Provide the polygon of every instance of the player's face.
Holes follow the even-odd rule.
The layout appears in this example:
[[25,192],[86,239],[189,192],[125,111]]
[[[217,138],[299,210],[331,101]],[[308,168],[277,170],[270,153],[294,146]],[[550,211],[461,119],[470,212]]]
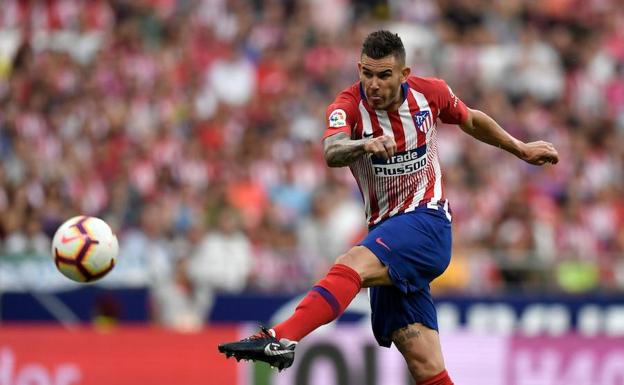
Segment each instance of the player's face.
[[378,59],[374,59],[362,54],[361,60],[358,64],[359,76],[365,92],[368,103],[375,109],[386,110],[397,109],[401,102],[401,83],[405,81],[410,72],[409,68],[404,66],[395,56],[391,55]]

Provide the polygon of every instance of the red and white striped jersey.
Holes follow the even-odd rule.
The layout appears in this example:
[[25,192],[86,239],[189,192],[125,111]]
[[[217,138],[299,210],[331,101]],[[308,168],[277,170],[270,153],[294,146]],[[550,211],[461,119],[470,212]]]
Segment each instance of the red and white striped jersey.
[[387,161],[372,155],[363,156],[349,166],[362,193],[369,227],[394,215],[411,211],[424,205],[434,208],[442,206],[448,211],[448,203],[445,198],[442,182],[442,174],[438,158],[436,125],[438,117],[443,123],[458,124],[467,120],[468,110],[464,103],[455,96],[445,82],[439,79],[410,76],[402,86],[402,93],[404,100],[397,111],[375,110],[367,103],[365,94],[359,82],[342,91],[326,111],[327,125],[323,139],[342,131],[355,140],[386,135],[394,137],[397,147],[397,153]]

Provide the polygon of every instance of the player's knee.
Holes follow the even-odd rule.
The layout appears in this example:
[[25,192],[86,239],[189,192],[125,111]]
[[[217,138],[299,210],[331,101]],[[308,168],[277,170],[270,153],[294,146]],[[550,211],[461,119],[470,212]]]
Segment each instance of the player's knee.
[[362,246],[355,246],[346,253],[338,257],[335,262],[337,264],[343,264],[350,267],[357,272],[361,279],[363,287],[366,287],[378,285],[386,285],[391,283],[388,274],[387,269],[370,250]]
[[357,259],[351,249],[349,251],[344,254],[343,254],[336,258],[335,263],[336,264],[342,264],[348,266],[353,269],[359,273],[360,273]]

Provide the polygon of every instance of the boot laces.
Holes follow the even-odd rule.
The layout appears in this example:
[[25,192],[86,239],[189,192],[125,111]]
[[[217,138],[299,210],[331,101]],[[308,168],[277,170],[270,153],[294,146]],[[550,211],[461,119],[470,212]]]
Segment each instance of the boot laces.
[[261,325],[261,330],[257,333],[247,338],[246,340],[254,340],[270,338],[274,338],[274,336],[270,333],[268,329],[262,326]]

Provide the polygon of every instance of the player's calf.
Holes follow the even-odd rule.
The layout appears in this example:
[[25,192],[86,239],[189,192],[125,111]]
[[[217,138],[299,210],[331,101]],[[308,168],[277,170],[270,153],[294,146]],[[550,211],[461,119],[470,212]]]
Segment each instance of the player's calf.
[[[419,384],[428,380],[436,377],[445,370],[444,362],[440,345],[438,332],[419,323],[415,323],[403,328],[395,331],[392,336],[392,340],[397,348],[403,356],[406,362],[412,376]],[[441,384],[447,385],[446,382],[431,382],[436,385]]]

